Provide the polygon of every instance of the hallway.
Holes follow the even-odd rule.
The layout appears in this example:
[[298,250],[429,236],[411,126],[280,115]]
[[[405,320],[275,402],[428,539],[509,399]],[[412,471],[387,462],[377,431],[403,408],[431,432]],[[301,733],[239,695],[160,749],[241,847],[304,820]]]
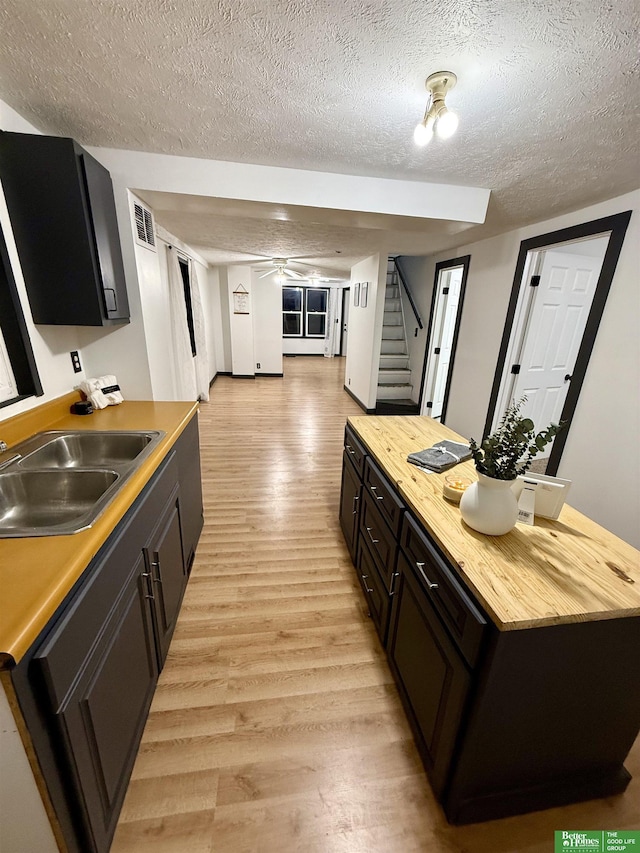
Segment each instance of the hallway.
[[[634,827],[638,820],[636,777],[623,797],[468,827],[449,827],[431,793],[382,650],[367,614],[337,519],[345,418],[362,412],[343,390],[344,359],[285,358],[285,377],[249,381],[219,377],[199,415],[205,524],[174,638],[157,689],[112,848],[113,853],[393,853],[546,853],[553,848],[553,829]],[[637,744],[626,765],[634,777],[640,775]]]

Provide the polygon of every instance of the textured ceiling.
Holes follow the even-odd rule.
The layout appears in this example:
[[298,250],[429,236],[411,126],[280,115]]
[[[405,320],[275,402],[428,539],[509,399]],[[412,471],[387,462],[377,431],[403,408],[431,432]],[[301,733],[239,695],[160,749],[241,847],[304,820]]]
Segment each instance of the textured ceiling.
[[[637,42],[640,8],[636,0],[341,0],[102,0],[88,3],[77,0],[2,0],[0,7],[0,97],[42,131],[74,137],[83,144],[333,172],[487,187],[493,191],[486,225],[472,228],[467,234],[476,237],[537,220],[625,192],[640,185],[637,143],[640,128]],[[419,149],[412,142],[412,130],[425,108],[424,77],[443,68],[455,71],[459,82],[447,100],[461,117],[457,136]],[[267,215],[258,231],[256,219],[232,213],[223,234],[256,236],[255,254],[276,254],[279,225]],[[328,254],[327,241],[307,246],[309,222],[300,221],[302,254]],[[444,227],[428,241],[427,251],[452,242]],[[349,224],[325,226],[348,237]],[[220,209],[207,214],[220,221],[228,214]],[[295,238],[296,218],[289,220],[290,237]],[[179,217],[179,206],[165,220]]]

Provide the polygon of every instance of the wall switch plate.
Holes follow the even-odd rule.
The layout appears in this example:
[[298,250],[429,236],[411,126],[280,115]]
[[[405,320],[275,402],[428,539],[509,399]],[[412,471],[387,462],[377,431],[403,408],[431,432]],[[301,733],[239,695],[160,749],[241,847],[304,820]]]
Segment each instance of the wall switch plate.
[[81,365],[78,351],[71,351],[70,354],[74,372],[78,373],[82,371],[82,367]]

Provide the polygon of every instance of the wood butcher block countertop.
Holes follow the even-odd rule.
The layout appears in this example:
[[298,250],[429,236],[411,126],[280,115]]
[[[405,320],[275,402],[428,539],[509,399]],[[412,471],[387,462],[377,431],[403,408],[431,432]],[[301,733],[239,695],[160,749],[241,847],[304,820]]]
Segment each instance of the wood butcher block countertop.
[[[415,416],[356,416],[347,420],[416,517],[427,529],[499,629],[503,631],[568,623],[640,616],[640,552],[568,505],[564,506],[557,521],[536,517],[535,526],[519,524],[505,536],[493,537],[477,533],[464,524],[457,506],[442,497],[443,474],[428,474],[405,461],[409,453],[424,449],[445,438],[468,442],[451,430],[427,417]],[[477,479],[473,461],[457,465],[452,471]]]
[[170,402],[125,402],[84,416],[70,415],[70,405],[81,397],[74,392],[59,399],[0,423],[0,436],[10,447],[38,432],[45,430],[161,430],[167,434],[126,482],[116,496],[90,528],[71,535],[0,539],[0,668],[11,667],[21,659],[132,504],[197,410],[198,403]]

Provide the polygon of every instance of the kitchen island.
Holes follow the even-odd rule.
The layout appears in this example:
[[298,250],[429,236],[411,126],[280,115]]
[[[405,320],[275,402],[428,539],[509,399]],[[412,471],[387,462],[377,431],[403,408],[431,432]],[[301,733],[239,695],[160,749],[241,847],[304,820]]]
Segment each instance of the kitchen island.
[[[428,474],[406,462],[407,455],[445,439],[465,441],[451,430],[426,417],[350,417],[346,428],[341,501],[341,522],[371,614],[382,642],[432,785],[451,823],[470,823],[622,792],[631,778],[622,764],[640,728],[640,556],[635,549],[567,505],[555,521],[537,518],[534,526],[519,525],[503,537],[489,537],[473,531],[463,523],[458,507],[442,497],[444,474]],[[473,462],[458,465],[454,472],[475,478]]]
[[[203,522],[197,415],[198,403],[124,402],[84,417],[70,414],[70,405],[80,397],[74,392],[0,424],[0,437],[11,447],[43,430],[68,431],[157,431],[163,434],[91,526],[74,534],[0,539],[0,678],[3,688],[0,706],[6,747],[15,781],[2,801],[3,840],[15,841],[9,824],[15,820],[23,849],[103,852],[109,848],[155,688],[176,623]],[[9,804],[15,790],[23,793],[13,809]],[[40,826],[27,843],[23,835]],[[27,758],[33,775],[27,779]],[[16,724],[9,722],[9,708]]]

